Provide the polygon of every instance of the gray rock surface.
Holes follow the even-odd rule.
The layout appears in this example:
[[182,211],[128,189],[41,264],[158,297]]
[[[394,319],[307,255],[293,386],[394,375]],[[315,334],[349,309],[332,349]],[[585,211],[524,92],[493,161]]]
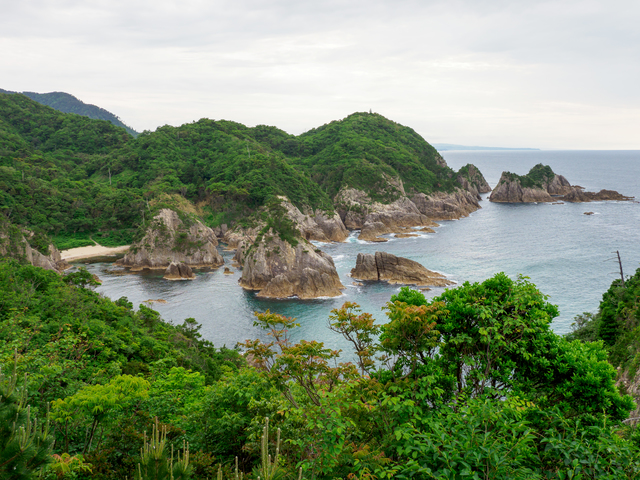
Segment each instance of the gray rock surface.
[[28,240],[33,233],[12,225],[6,218],[0,221],[0,256],[6,256],[16,258],[24,258],[29,264],[49,270],[61,272],[70,267],[68,263],[62,259],[59,250],[52,244],[49,245],[49,255],[44,255],[31,246]]
[[498,183],[492,192],[489,198],[490,202],[513,203],[556,202],[559,200],[578,203],[579,202],[606,201],[610,200],[617,201],[628,201],[633,199],[633,197],[627,197],[615,191],[609,190],[602,190],[596,193],[592,192],[586,192],[582,187],[576,186],[572,186],[564,176],[556,174],[551,181],[542,183],[540,187],[530,188],[521,186],[519,179],[512,179],[504,171]]
[[188,225],[183,222],[175,211],[168,209],[162,209],[154,218],[141,241],[131,246],[129,252],[121,259],[117,263],[137,271],[145,268],[156,269],[164,269],[172,263],[181,263],[194,267],[203,267],[220,266],[225,262],[217,249],[218,242],[215,234],[211,228],[207,227],[198,220],[190,219]]
[[441,274],[429,270],[417,262],[401,257],[396,256],[385,252],[376,252],[375,255],[359,253],[356,260],[356,267],[350,271],[352,278],[367,281],[384,281],[395,284],[426,286],[446,286],[454,284]]
[[251,290],[259,290],[258,296],[262,297],[281,298],[296,296],[301,299],[308,299],[320,297],[332,297],[341,295],[341,290],[345,288],[340,281],[333,262],[330,256],[314,247],[311,243],[302,238],[298,239],[298,243],[295,247],[275,235],[270,230],[244,252],[242,276],[239,282],[243,288]]
[[166,269],[163,278],[169,280],[192,280],[196,278],[195,274],[194,274],[192,269],[187,265],[183,263],[172,262]]

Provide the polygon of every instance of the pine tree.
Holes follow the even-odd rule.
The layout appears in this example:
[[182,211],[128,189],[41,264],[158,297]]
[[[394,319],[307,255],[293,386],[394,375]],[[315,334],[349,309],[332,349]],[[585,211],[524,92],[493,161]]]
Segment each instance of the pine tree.
[[49,426],[48,421],[40,426],[36,418],[32,418],[30,406],[26,404],[26,388],[18,388],[17,383],[17,376],[14,363],[14,372],[9,376],[0,371],[0,480],[24,480],[36,478],[38,471],[50,461],[51,446],[53,439],[49,434]]

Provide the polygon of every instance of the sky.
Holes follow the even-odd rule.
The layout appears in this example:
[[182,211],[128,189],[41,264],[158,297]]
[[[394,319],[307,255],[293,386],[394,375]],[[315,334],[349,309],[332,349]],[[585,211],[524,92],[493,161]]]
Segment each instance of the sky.
[[640,149],[640,2],[636,0],[444,0],[312,0],[79,0],[0,0],[0,88],[16,91],[63,91],[108,110],[138,131],[191,122],[203,118],[232,120],[251,126],[260,124],[273,125],[295,135],[358,111],[372,111],[412,128],[431,143],[554,149]]

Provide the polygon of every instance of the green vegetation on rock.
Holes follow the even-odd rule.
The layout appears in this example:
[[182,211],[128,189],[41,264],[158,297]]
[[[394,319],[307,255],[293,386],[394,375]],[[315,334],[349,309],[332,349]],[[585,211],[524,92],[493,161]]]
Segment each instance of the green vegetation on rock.
[[510,181],[518,181],[523,188],[544,188],[544,186],[552,181],[555,175],[550,166],[546,166],[541,164],[537,164],[525,175],[519,175],[509,172],[504,172],[503,177]]

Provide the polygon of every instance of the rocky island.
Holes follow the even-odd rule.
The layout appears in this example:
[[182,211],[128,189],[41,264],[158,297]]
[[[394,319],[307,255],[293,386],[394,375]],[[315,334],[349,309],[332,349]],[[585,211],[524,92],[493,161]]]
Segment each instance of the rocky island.
[[375,255],[359,253],[356,262],[356,266],[351,271],[352,278],[365,281],[385,281],[389,283],[396,284],[424,286],[436,286],[441,287],[454,284],[440,274],[427,269],[419,263],[406,258],[400,257],[384,252],[376,252]]
[[627,197],[617,192],[609,190],[602,190],[596,193],[592,192],[585,192],[583,187],[577,186],[572,186],[564,176],[555,174],[549,166],[538,164],[531,169],[527,175],[522,176],[508,172],[503,172],[497,185],[493,190],[489,198],[490,202],[509,203],[522,203],[555,202],[559,200],[570,202],[585,202],[611,200],[622,201],[632,200],[634,197]]

